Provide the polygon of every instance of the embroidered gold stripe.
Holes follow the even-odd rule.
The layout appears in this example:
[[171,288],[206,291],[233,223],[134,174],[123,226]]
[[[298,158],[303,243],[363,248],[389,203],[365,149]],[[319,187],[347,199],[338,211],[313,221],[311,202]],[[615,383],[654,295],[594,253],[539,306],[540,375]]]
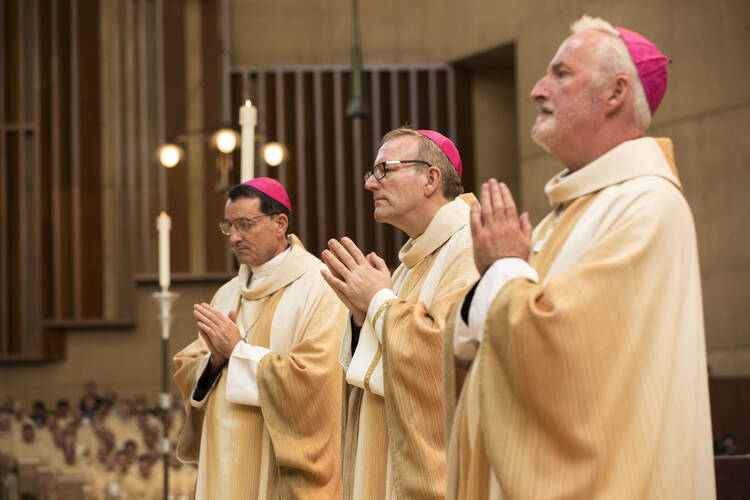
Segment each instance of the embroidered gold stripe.
[[384,311],[387,306],[391,304],[390,303],[394,301],[396,299],[392,299],[385,301],[378,309],[374,315],[373,318],[372,323],[374,329],[375,325],[379,317]]
[[[374,358],[367,370],[366,375],[364,379],[364,385],[365,389],[369,391],[370,387],[369,383],[371,376],[375,369],[382,356],[382,345],[378,343],[378,349]],[[385,310],[388,305],[396,299],[392,299],[386,301],[380,306],[376,312],[373,317],[372,323],[374,328],[377,321],[380,316]]]
[[365,390],[370,390],[370,385],[369,383],[371,376],[374,371],[377,364],[381,358],[382,354],[382,346],[383,345],[379,344],[376,354],[374,358],[367,371],[366,375],[364,379],[364,386]]

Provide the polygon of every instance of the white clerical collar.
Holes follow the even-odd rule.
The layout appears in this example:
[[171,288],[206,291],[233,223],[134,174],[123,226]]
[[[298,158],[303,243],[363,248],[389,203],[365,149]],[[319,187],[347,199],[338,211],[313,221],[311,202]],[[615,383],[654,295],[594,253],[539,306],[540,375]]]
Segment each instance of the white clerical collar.
[[268,261],[260,265],[252,267],[251,282],[256,279],[263,278],[269,275],[283,260],[287,256],[291,250],[291,244],[286,249]]
[[660,176],[666,179],[682,190],[674,163],[672,140],[665,138],[642,137],[621,143],[585,166],[571,173],[566,170],[558,174],[547,182],[545,191],[551,206],[570,201],[579,197],[625,181],[636,177],[650,175]]
[[469,222],[470,210],[468,203],[464,198],[460,196],[442,206],[436,213],[427,227],[424,233],[406,242],[399,252],[399,258],[407,267],[411,268],[428,255],[432,253]]

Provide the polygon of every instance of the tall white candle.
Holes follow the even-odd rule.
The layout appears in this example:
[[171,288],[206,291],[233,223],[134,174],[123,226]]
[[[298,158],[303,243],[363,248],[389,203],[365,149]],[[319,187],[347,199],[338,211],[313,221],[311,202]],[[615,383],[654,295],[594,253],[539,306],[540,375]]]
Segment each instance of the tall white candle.
[[254,165],[255,153],[254,149],[255,143],[255,129],[257,122],[257,110],[248,98],[240,108],[239,113],[239,123],[241,127],[241,171],[240,182],[245,182],[254,178]]
[[167,292],[170,284],[170,242],[169,238],[171,229],[171,218],[165,212],[161,212],[156,221],[156,226],[158,233],[159,261],[159,284],[163,292]]

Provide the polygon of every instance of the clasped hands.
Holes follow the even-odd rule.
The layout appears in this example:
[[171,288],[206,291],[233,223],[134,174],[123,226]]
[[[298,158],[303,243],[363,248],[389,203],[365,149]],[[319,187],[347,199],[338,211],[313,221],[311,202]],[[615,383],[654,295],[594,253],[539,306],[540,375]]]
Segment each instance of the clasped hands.
[[196,320],[200,335],[207,345],[211,353],[210,364],[212,369],[216,369],[227,363],[235,346],[242,338],[240,331],[236,323],[237,313],[232,310],[227,317],[207,303],[194,304],[193,314]]
[[[527,212],[518,217],[515,203],[507,186],[493,178],[481,186],[481,207],[477,202],[471,203],[470,220],[475,264],[481,275],[499,258],[516,257],[527,260],[530,252],[532,228]],[[345,237],[338,241],[332,238],[328,243],[329,248],[321,254],[329,270],[321,270],[322,276],[350,311],[357,325],[363,325],[371,299],[380,289],[392,289],[391,275],[384,260],[374,253],[365,256],[350,238]],[[243,339],[236,324],[236,312],[231,311],[227,317],[208,304],[195,304],[193,312],[201,335],[211,352],[211,365],[215,368],[226,364],[236,344]]]
[[383,288],[392,289],[391,275],[384,260],[373,252],[365,256],[350,238],[345,237],[340,240],[331,239],[328,243],[328,249],[323,251],[322,256],[324,262],[328,266],[328,270],[321,270],[321,275],[351,312],[356,325],[361,326],[364,322],[369,304],[376,293]]
[[481,193],[481,206],[476,202],[471,203],[470,220],[475,263],[479,273],[483,274],[495,261],[502,258],[516,257],[527,261],[531,249],[532,225],[526,212],[519,217],[515,203],[508,187],[493,178],[482,184]]

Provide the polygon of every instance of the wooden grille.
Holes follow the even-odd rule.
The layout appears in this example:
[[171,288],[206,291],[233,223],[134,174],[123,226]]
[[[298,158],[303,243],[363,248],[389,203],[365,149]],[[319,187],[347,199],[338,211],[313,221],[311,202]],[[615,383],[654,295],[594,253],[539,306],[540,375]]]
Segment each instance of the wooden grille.
[[231,93],[233,110],[248,98],[259,106],[258,133],[263,140],[283,142],[291,152],[289,161],[277,168],[267,167],[261,159],[262,146],[257,148],[256,176],[276,177],[288,190],[294,207],[291,223],[292,230],[299,235],[310,251],[319,255],[329,238],[349,235],[365,252],[374,251],[384,257],[391,267],[396,265],[398,251],[406,240],[405,234],[387,225],[374,222],[372,197],[364,189],[362,174],[373,163],[380,138],[389,130],[408,123],[413,127],[439,130],[456,142],[464,159],[464,186],[472,186],[470,141],[460,134],[461,125],[468,117],[458,112],[458,106],[467,90],[462,78],[448,64],[413,66],[369,66],[363,71],[364,91],[371,113],[366,119],[350,119],[346,117],[350,82],[350,68],[346,66],[270,68],[232,68],[231,73]]
[[0,0],[0,247],[0,360],[19,361],[61,358],[64,346],[60,331],[67,327],[132,326],[134,251],[138,237],[138,207],[153,202],[159,184],[151,157],[158,140],[156,59],[153,41],[162,38],[160,23],[161,0],[117,0],[102,2],[95,0]]

